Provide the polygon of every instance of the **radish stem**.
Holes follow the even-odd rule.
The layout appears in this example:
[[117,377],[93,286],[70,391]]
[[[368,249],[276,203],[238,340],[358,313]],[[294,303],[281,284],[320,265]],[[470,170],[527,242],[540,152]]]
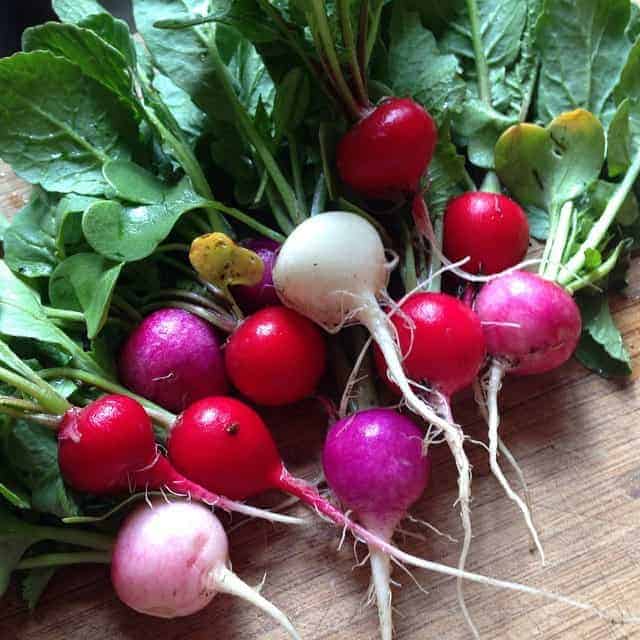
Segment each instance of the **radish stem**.
[[20,570],[24,570],[49,567],[64,566],[89,563],[102,564],[110,564],[111,560],[111,554],[107,552],[72,552],[68,553],[57,553],[45,554],[25,559],[19,562],[16,569]]

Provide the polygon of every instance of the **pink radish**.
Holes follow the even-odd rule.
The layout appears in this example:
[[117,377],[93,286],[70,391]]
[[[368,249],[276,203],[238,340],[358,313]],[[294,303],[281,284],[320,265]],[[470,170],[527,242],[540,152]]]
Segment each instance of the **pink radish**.
[[118,596],[127,606],[141,613],[162,618],[174,618],[190,615],[204,609],[218,593],[236,595],[262,609],[282,626],[292,638],[300,639],[289,619],[270,602],[241,580],[230,568],[227,536],[220,522],[210,509],[198,504],[183,502],[165,502],[155,501],[152,506],[142,505],[129,515],[119,530],[112,557],[111,580]]

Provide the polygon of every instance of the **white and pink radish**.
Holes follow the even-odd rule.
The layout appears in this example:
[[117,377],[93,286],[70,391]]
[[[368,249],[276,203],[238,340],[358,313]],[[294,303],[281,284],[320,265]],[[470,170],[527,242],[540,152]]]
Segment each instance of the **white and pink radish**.
[[375,228],[365,219],[352,213],[336,211],[326,213],[307,219],[292,232],[281,248],[273,273],[275,287],[283,303],[310,318],[331,333],[337,332],[347,323],[360,323],[366,327],[382,353],[390,378],[399,388],[408,407],[427,422],[443,433],[454,457],[458,471],[459,499],[465,537],[459,568],[463,569],[467,550],[471,540],[470,497],[471,470],[464,448],[464,436],[460,427],[437,411],[416,394],[403,368],[402,357],[393,325],[381,307],[380,302],[391,303],[386,290],[390,269],[382,242]]
[[[409,419],[390,409],[370,409],[344,418],[333,425],[328,433],[323,452],[323,466],[326,479],[334,494],[355,519],[383,540],[390,542],[396,528],[409,509],[422,495],[427,485],[431,466],[430,457],[422,456],[422,435],[420,429]],[[391,572],[391,557],[373,545],[369,550],[372,578],[372,587],[376,596],[382,640],[391,640],[393,634],[390,580]]]
[[191,615],[205,608],[218,593],[235,595],[260,608],[275,620],[296,640],[300,637],[287,617],[276,607],[239,578],[230,568],[228,539],[223,527],[211,510],[200,504],[184,502],[167,502],[155,501],[151,506],[143,504],[129,515],[119,530],[112,556],[111,573],[112,584],[120,600],[129,607],[143,614],[164,618],[173,618]]
[[131,333],[120,351],[118,365],[119,378],[126,387],[170,411],[179,412],[195,401],[207,396],[226,393],[228,387],[219,339],[213,326],[204,320],[182,309],[166,308],[153,312]]

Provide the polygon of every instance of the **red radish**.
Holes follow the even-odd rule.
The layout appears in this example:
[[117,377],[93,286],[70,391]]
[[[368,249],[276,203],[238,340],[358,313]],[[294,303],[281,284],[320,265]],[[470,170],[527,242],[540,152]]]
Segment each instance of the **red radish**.
[[264,265],[263,275],[259,283],[251,286],[245,285],[240,285],[232,287],[233,296],[243,311],[250,313],[262,308],[280,304],[272,279],[272,270],[280,244],[267,238],[251,239],[241,243],[245,247],[257,254],[261,259]]
[[487,393],[490,460],[491,469],[509,496],[522,510],[529,529],[544,562],[544,554],[527,505],[513,491],[504,477],[497,460],[499,418],[497,397],[504,374],[527,375],[547,372],[566,362],[577,346],[581,332],[581,318],[579,310],[572,297],[559,285],[530,272],[514,271],[495,278],[483,286],[475,302],[475,309],[482,322],[488,351],[492,358]]
[[[402,303],[399,310],[391,319],[395,327],[406,373],[409,378],[427,386],[438,395],[432,396],[431,401],[447,419],[453,422],[450,407],[450,395],[470,385],[478,374],[486,355],[482,326],[476,314],[457,298],[442,293],[417,293]],[[459,469],[459,491],[465,536],[459,566],[464,566],[471,545],[470,486],[470,471],[468,467]],[[375,358],[378,371],[388,380],[386,362],[380,349],[376,347]],[[466,615],[461,591],[462,587],[459,582],[459,598]]]
[[[328,433],[323,453],[323,466],[326,479],[333,493],[355,518],[370,531],[386,541],[390,541],[396,528],[414,502],[418,500],[427,486],[431,465],[430,457],[422,456],[422,435],[420,429],[409,419],[390,409],[373,409],[356,413],[335,423]],[[377,600],[382,640],[392,640],[391,594],[390,585],[391,565],[389,556],[374,547],[369,547],[373,587]]]
[[229,567],[228,539],[220,522],[210,510],[201,505],[185,502],[157,502],[150,506],[142,505],[129,515],[119,530],[112,557],[111,580],[118,597],[129,607],[141,613],[162,618],[174,618],[190,615],[204,609],[219,592],[238,596],[257,606],[272,617],[295,639],[299,637],[288,618],[271,603],[241,580]]
[[[449,415],[442,415],[415,393],[403,368],[394,326],[381,308],[378,300],[389,301],[386,286],[390,275],[382,241],[374,227],[362,217],[346,212],[329,212],[309,218],[294,229],[281,248],[273,273],[275,286],[283,303],[315,321],[330,332],[336,332],[348,322],[358,322],[366,326],[383,355],[391,379],[399,388],[408,407],[443,434],[457,464],[460,502],[465,538],[460,565],[462,570],[471,535],[469,503],[471,470],[464,448],[464,436],[459,426],[453,423]],[[461,606],[465,606],[460,595]]]
[[[523,585],[490,578],[426,560],[401,551],[381,535],[356,522],[320,495],[315,487],[289,474],[264,423],[253,410],[233,398],[207,398],[197,403],[196,410],[187,409],[180,417],[170,434],[168,445],[170,459],[176,467],[191,479],[214,491],[245,498],[270,488],[277,489],[293,495],[341,528],[346,528],[357,538],[379,553],[388,555],[405,564],[480,583],[541,596],[594,612],[593,607],[564,597]],[[382,469],[393,467],[400,461],[392,457],[401,452],[412,463],[412,469],[398,474],[394,504],[388,504],[386,510],[378,513],[379,528],[389,530],[391,524],[414,500],[424,479],[427,462],[423,457],[420,462],[423,466],[413,468],[415,461],[415,447],[405,442],[406,447],[388,435],[385,417],[376,412],[370,415],[380,421],[370,420],[372,441],[381,446],[385,441],[396,443],[389,449],[386,459],[378,449],[375,458],[384,460]],[[338,453],[347,454],[348,448],[336,445],[329,453],[326,464],[327,475],[331,474],[336,483],[336,494],[345,501],[358,495],[345,492],[345,496],[339,496],[343,475],[333,476]],[[368,509],[365,502],[357,501],[363,516],[372,525],[375,509]],[[359,463],[367,467],[368,449],[359,448],[350,455],[363,458]],[[367,437],[367,428],[357,421],[359,437]],[[332,429],[332,437],[339,443],[341,434],[340,427]],[[381,428],[380,439],[372,437],[373,428]],[[392,499],[393,493],[390,489],[384,493],[384,499]],[[346,428],[351,418],[344,419],[340,424]],[[363,494],[367,492],[366,483],[362,482]],[[372,463],[367,473],[376,466]],[[369,505],[375,505],[373,496]]]
[[[187,494],[193,498],[224,509],[281,521],[283,517],[242,504],[234,502],[226,497],[214,494],[182,476],[174,469],[164,456],[158,453],[154,438],[151,420],[138,402],[126,396],[118,395],[108,395],[99,398],[83,409],[73,408],[64,413],[58,434],[58,460],[62,476],[70,486],[79,491],[101,495],[114,495],[139,489],[160,490],[164,488],[176,493]],[[298,519],[284,518],[284,522],[299,523]]]
[[325,370],[326,362],[326,351],[325,340],[318,328],[305,317],[286,307],[278,306],[263,309],[246,319],[230,338],[225,349],[225,361],[227,372],[234,386],[246,397],[257,404],[276,406],[290,404],[309,396],[315,389]]
[[424,108],[409,98],[388,98],[368,113],[343,136],[337,148],[337,167],[342,180],[361,195],[373,198],[392,199],[416,193],[420,187],[420,182],[433,156],[437,140],[437,130],[434,121]]
[[119,357],[119,376],[123,384],[136,393],[173,412],[179,412],[196,400],[211,395],[226,393],[228,387],[225,375],[220,343],[213,327],[206,321],[182,309],[166,308],[152,313],[131,333],[121,350]]
[[529,241],[529,224],[525,213],[517,203],[504,195],[487,192],[468,192],[449,201],[444,215],[443,238],[443,250],[446,257],[453,262],[460,261],[467,257],[471,259],[460,268],[472,274],[495,274],[515,266],[523,260],[527,252]]

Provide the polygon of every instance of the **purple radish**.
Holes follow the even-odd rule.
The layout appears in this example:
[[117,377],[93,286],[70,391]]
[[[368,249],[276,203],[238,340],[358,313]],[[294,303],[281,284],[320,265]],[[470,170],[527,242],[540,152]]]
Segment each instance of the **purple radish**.
[[[390,409],[370,409],[347,417],[334,424],[327,435],[323,455],[323,465],[327,482],[336,496],[361,524],[385,541],[390,542],[394,531],[411,506],[422,494],[427,486],[431,465],[430,457],[422,456],[422,432],[411,420]],[[390,557],[374,546],[369,546],[373,587],[377,601],[381,636],[382,640],[392,640],[392,629],[390,577],[391,572]]]
[[487,400],[490,459],[491,469],[509,496],[523,511],[531,534],[544,562],[544,554],[530,514],[529,500],[523,501],[510,487],[497,462],[499,417],[497,397],[505,373],[516,375],[532,375],[550,371],[564,364],[571,356],[575,350],[581,335],[581,317],[578,307],[569,293],[556,283],[529,272],[517,270],[498,276],[483,286],[475,302],[475,310],[482,323],[488,352],[492,358],[487,388]]
[[211,510],[199,504],[187,502],[167,502],[157,501],[150,506],[143,504],[130,514],[119,530],[112,557],[111,580],[118,597],[129,607],[144,614],[164,618],[174,618],[190,615],[204,609],[219,592],[238,596],[260,608],[276,620],[294,639],[300,639],[288,618],[271,603],[241,580],[229,567],[228,539],[220,522]]
[[273,240],[264,238],[250,239],[241,243],[245,248],[249,249],[258,255],[264,264],[264,269],[261,281],[252,286],[242,285],[234,286],[231,291],[236,301],[243,311],[250,313],[269,306],[280,305],[280,301],[277,295],[273,282],[272,272],[280,245]]
[[175,413],[179,413],[192,403],[207,396],[225,394],[228,388],[220,342],[214,329],[208,322],[184,310],[169,308],[156,311],[148,316],[130,335],[120,351],[118,367],[120,379],[125,386],[140,395]]

